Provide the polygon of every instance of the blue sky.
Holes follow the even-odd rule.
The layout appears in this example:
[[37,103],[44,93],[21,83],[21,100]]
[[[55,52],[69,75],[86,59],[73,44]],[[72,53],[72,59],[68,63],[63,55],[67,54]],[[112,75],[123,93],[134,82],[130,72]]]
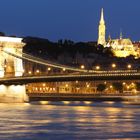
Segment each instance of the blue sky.
[[129,37],[133,40],[140,40],[140,0],[0,0],[0,6],[1,4],[0,13],[0,31],[4,32],[8,35],[14,35],[22,37],[25,36],[33,36],[46,38],[50,40],[55,41],[59,39],[70,39],[76,41],[93,41],[97,40],[98,32],[97,32],[100,15],[100,11],[103,6],[104,10],[105,18],[107,30],[107,37],[110,32],[112,38],[118,38],[121,28],[124,37]]

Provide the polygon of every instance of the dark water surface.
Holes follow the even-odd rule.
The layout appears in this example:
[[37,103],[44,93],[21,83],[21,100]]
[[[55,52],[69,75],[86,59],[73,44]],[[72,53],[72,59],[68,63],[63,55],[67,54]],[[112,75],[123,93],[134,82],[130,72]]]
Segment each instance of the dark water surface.
[[82,140],[105,139],[121,139],[125,140],[140,139],[140,105],[132,105],[124,103],[118,102],[59,102],[47,104],[47,102],[41,102],[41,106],[40,104],[0,104],[0,140]]

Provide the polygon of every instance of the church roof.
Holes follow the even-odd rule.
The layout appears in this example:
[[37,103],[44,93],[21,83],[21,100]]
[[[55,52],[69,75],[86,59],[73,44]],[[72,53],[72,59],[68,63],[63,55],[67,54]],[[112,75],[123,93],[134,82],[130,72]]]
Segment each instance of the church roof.
[[111,40],[110,44],[123,45],[133,45],[131,40],[128,38],[124,39],[115,39]]

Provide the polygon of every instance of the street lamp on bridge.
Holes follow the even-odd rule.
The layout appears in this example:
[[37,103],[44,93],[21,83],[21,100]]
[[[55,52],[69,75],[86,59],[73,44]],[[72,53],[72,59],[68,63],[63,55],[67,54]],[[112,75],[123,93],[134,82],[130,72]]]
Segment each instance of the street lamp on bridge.
[[83,65],[80,66],[81,69],[85,69],[85,66]]
[[116,68],[116,64],[114,63],[110,66],[112,66],[112,68]]
[[100,66],[99,65],[95,67],[96,70],[100,70]]
[[129,63],[127,66],[128,69],[131,69],[132,67],[131,63],[130,65]]
[[51,69],[52,68],[48,67],[48,71],[51,71]]

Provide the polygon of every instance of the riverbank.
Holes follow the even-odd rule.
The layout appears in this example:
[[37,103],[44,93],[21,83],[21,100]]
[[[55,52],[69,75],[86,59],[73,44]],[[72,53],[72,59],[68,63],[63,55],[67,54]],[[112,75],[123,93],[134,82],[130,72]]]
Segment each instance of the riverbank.
[[133,96],[132,95],[130,96],[116,96],[110,95],[112,96],[106,95],[108,96],[102,95],[87,95],[79,94],[81,95],[66,94],[68,95],[62,94],[57,94],[53,95],[46,95],[42,96],[44,95],[38,96],[29,96],[29,100],[30,102],[35,101],[129,101],[131,102],[140,103],[140,96],[135,96],[137,95]]

